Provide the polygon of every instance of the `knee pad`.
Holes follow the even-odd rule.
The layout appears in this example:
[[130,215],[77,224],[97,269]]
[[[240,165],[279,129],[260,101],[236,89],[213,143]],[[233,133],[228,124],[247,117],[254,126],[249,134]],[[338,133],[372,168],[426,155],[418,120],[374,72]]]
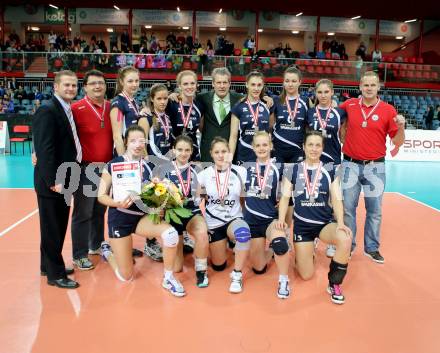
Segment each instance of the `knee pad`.
[[224,263],[220,265],[216,265],[212,263],[211,265],[213,270],[219,272],[225,270],[225,269],[227,266],[227,261],[224,262]]
[[163,245],[166,247],[176,247],[178,243],[179,239],[179,237],[178,233],[175,228],[171,227],[170,227],[161,233],[161,237],[163,241]]
[[262,268],[264,269],[258,270],[252,267],[252,271],[257,275],[261,275],[265,273],[266,273],[267,269],[267,264]]
[[348,264],[342,264],[338,263],[333,260],[331,260],[329,273],[328,274],[329,283],[332,284],[336,284],[338,285],[342,283],[347,271]]
[[236,242],[235,248],[238,252],[239,251],[249,250],[250,246],[251,235],[249,227],[247,223],[242,220],[235,220],[232,224],[232,229]]
[[285,254],[288,252],[289,248],[289,246],[286,238],[282,237],[276,237],[278,238],[274,238],[271,242],[271,247],[273,250],[275,254],[280,256]]

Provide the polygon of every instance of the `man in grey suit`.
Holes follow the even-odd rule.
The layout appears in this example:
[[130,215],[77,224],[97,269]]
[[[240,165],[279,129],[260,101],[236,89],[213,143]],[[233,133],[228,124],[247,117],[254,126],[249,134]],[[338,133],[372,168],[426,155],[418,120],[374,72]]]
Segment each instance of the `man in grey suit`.
[[204,115],[202,125],[200,129],[202,135],[200,149],[202,162],[213,162],[209,152],[212,139],[217,136],[223,137],[227,140],[229,140],[231,117],[230,109],[242,98],[242,95],[230,91],[231,75],[227,68],[215,68],[212,73],[212,85],[215,90],[197,95],[197,99],[203,104]]

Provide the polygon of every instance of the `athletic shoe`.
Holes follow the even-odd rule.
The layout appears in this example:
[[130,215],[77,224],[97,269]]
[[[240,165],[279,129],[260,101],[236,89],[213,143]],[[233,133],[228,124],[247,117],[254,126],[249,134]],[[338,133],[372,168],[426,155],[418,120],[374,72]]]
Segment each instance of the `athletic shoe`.
[[279,285],[278,287],[277,294],[278,298],[282,299],[286,299],[290,296],[290,292],[289,281],[288,281],[282,280],[284,281],[279,281]]
[[80,270],[90,270],[94,268],[94,266],[92,262],[86,257],[85,258],[75,259],[73,261],[73,265],[77,267]]
[[326,251],[326,256],[330,258],[333,258],[335,256],[336,250],[336,246],[334,245],[328,245]]
[[373,251],[369,252],[364,251],[364,255],[372,259],[374,262],[382,264],[384,263],[384,259],[383,257],[378,250],[377,251]]
[[327,291],[331,296],[331,301],[336,304],[344,304],[345,300],[345,298],[342,293],[340,286],[335,284],[333,285],[328,284],[330,285],[327,287]]
[[184,254],[188,254],[193,253],[195,245],[195,243],[193,239],[189,236],[187,232],[183,232],[183,252]]
[[153,260],[158,262],[162,262],[163,258],[162,249],[160,245],[157,241],[154,241],[154,243],[150,243],[150,245],[148,241],[145,243],[144,250],[144,254],[149,257]]
[[186,293],[181,283],[176,279],[172,276],[171,278],[167,279],[163,278],[162,286],[166,289],[173,295],[177,297],[182,297],[186,295]]
[[109,261],[107,260],[110,255],[113,254],[112,249],[110,245],[107,241],[103,241],[101,244],[100,252],[102,257],[104,261]]
[[99,248],[95,249],[89,249],[88,251],[88,255],[101,255],[101,249]]
[[208,286],[209,282],[208,277],[206,269],[205,271],[196,271],[196,278],[197,282],[196,283],[199,288],[203,288]]
[[231,280],[231,284],[229,290],[229,292],[234,293],[238,293],[242,292],[242,272],[240,271],[241,272],[232,271],[230,275]]

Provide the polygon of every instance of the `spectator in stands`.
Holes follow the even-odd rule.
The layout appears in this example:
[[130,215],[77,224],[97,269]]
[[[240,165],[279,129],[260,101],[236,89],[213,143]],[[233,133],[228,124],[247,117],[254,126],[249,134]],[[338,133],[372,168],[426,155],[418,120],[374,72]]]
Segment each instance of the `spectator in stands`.
[[18,89],[15,91],[14,95],[14,99],[20,100],[19,101],[20,105],[21,104],[23,99],[27,99],[27,95],[22,85],[19,85]]
[[172,31],[167,35],[166,40],[166,42],[172,44],[174,46],[176,46],[177,41],[176,37]]
[[36,114],[35,113],[41,105],[41,101],[38,99],[36,99],[33,101],[32,114]]
[[361,57],[364,62],[366,58],[366,47],[364,43],[362,42],[361,42],[358,48],[355,53],[356,56],[360,56]]
[[375,62],[381,62],[382,60],[382,54],[381,52],[378,48],[376,49],[372,52],[372,61]]
[[14,42],[18,47],[20,44],[20,39],[15,30],[16,29],[12,29],[10,34],[9,37],[10,42]]
[[109,47],[112,52],[115,47],[117,51],[118,45],[118,36],[116,32],[117,31],[114,31],[109,33]]
[[138,29],[134,29],[133,31],[132,38],[132,49],[134,53],[139,53],[140,45],[140,36],[137,30]]
[[54,48],[56,43],[57,37],[57,35],[52,31],[54,30],[51,30],[48,36],[48,40],[49,48],[50,48],[51,44]]
[[121,35],[120,39],[121,43],[121,51],[124,53],[128,52],[129,44],[129,36],[127,30],[124,30],[122,34]]
[[433,106],[429,106],[427,112],[426,110],[425,117],[424,115],[425,121],[424,128],[427,130],[431,130],[432,128],[432,122],[434,118],[434,108]]
[[5,87],[3,82],[0,82],[0,96],[2,99],[5,93]]
[[207,40],[207,46],[206,44],[207,50],[213,50],[213,45],[210,39]]
[[247,47],[249,50],[250,55],[254,55],[252,54],[254,53],[256,48],[255,47],[255,40],[253,35],[252,35],[248,42],[248,46]]
[[4,95],[3,100],[3,112],[6,113],[14,113],[14,104],[12,100],[8,95]]
[[12,77],[11,80],[6,82],[5,88],[13,91],[17,90],[16,78],[14,77]]
[[355,63],[356,71],[356,80],[360,80],[361,76],[361,73],[363,65],[363,60],[361,56],[359,54],[357,57],[356,65]]

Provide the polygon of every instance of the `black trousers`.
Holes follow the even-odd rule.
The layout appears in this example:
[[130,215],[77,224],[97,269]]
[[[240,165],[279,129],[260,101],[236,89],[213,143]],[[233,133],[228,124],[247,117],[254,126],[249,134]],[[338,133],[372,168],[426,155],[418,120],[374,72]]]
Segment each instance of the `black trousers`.
[[37,194],[37,199],[39,208],[40,228],[41,243],[40,244],[40,270],[46,272],[48,280],[55,280],[67,277],[65,271],[65,266],[62,254],[62,250],[68,223],[70,208],[66,203],[62,195],[54,197],[45,197]]
[[[82,258],[87,257],[89,249],[96,249],[100,248],[101,243],[104,239],[104,216],[107,208],[98,202],[97,197],[98,179],[90,181],[85,172],[86,168],[93,164],[85,164],[81,166],[81,173],[78,190],[74,194],[74,206],[72,214],[72,223],[71,227],[73,259],[76,260]],[[101,175],[101,166],[97,164],[93,171],[99,178]],[[86,190],[83,189],[85,185]]]

